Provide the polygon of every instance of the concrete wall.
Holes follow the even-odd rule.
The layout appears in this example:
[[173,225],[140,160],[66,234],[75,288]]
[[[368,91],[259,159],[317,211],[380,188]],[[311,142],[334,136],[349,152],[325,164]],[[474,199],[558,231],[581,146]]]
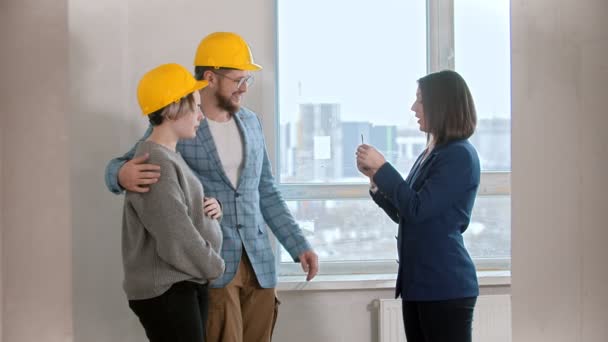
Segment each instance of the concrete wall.
[[143,340],[143,331],[135,316],[129,310],[121,287],[122,269],[120,246],[120,231],[122,207],[122,197],[108,193],[103,183],[103,173],[108,159],[128,150],[144,131],[148,123],[139,113],[135,93],[137,83],[144,72],[161,63],[177,62],[191,69],[196,47],[203,36],[213,31],[232,30],[242,33],[251,43],[257,62],[269,68],[256,77],[256,83],[246,101],[251,107],[264,114],[265,127],[271,127],[274,89],[271,85],[274,52],[272,48],[273,12],[270,1],[259,2],[225,1],[219,2],[175,1],[169,6],[166,1],[135,1],[111,0],[100,2],[84,0],[71,0],[69,10],[70,46],[70,92],[71,96],[70,133],[76,143],[71,145],[71,155],[74,238],[74,314],[75,337],[77,341],[128,341]]
[[2,230],[2,341],[72,341],[72,300],[71,233],[70,176],[68,149],[69,141],[67,133],[69,99],[67,95],[68,69],[67,1],[42,2],[27,0],[5,0],[0,5],[2,64],[0,80],[2,134],[0,147],[1,169],[0,173]]
[[583,342],[608,340],[608,295],[605,288],[608,283],[608,250],[605,245],[608,240],[608,226],[606,222],[608,182],[605,176],[608,169],[608,119],[606,101],[608,93],[608,22],[604,19],[608,11],[608,2],[602,0],[570,1],[555,1],[549,0],[529,1],[513,0],[511,5],[512,17],[512,142],[512,287],[513,341]]

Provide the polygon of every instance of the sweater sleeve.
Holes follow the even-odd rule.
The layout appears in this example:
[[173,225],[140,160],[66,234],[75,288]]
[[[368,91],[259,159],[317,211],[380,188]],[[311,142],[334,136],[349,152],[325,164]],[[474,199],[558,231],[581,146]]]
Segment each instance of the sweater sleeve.
[[209,280],[217,278],[223,273],[225,265],[223,259],[201,235],[196,229],[189,214],[188,208],[186,204],[184,192],[180,184],[179,177],[181,171],[178,165],[165,158],[154,158],[161,168],[161,176],[156,184],[150,188],[149,192],[141,194],[134,194],[140,201],[133,201],[135,210],[145,227],[154,238],[157,246],[157,252],[160,258],[177,269],[196,278]]

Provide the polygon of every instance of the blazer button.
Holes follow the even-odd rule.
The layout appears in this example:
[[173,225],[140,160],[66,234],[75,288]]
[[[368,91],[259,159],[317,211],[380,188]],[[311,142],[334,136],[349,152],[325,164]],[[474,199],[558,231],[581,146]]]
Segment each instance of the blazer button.
[[237,198],[240,197],[240,193],[236,192],[238,193],[235,193],[235,197]]
[[395,260],[397,264],[399,264],[399,260],[397,259]]
[[236,228],[237,226],[237,229],[239,229],[243,228],[243,225],[241,224],[237,224]]

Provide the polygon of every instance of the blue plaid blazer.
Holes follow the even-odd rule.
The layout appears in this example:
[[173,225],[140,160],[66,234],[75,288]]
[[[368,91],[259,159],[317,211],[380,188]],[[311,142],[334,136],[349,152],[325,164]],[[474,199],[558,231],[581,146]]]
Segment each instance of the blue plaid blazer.
[[[207,120],[202,120],[195,139],[179,141],[177,150],[199,178],[204,188],[206,196],[213,197],[222,203],[223,215],[221,223],[223,235],[223,242],[221,254],[226,264],[225,274],[212,283],[211,287],[219,288],[227,285],[235,276],[244,247],[261,287],[266,288],[275,287],[277,282],[276,264],[267,229],[267,225],[296,262],[300,261],[298,257],[302,252],[312,249],[310,245],[288,209],[275,183],[266,149],[262,127],[257,115],[244,107],[233,116],[242,135],[244,156],[243,168],[236,188],[232,185],[222,167],[215,144],[210,132]],[[105,179],[107,187],[114,193],[119,194],[125,190],[118,184],[117,174],[120,167],[134,156],[134,147],[122,157],[111,160],[106,169]],[[149,127],[142,140],[152,132]]]

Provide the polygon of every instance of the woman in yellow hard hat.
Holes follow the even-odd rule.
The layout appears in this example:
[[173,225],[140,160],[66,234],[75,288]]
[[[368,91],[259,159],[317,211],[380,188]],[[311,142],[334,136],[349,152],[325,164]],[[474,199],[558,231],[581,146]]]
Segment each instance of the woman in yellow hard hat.
[[150,341],[155,342],[204,342],[208,303],[208,282],[224,274],[225,265],[220,253],[222,234],[218,221],[221,216],[221,209],[216,199],[206,199],[200,182],[176,150],[177,140],[193,138],[203,117],[200,107],[199,90],[207,86],[207,81],[196,81],[186,69],[176,64],[164,64],[143,75],[138,87],[138,101],[143,113],[147,116],[153,128],[149,137],[137,145],[135,156],[148,155],[150,161],[160,166],[161,175],[156,184],[143,193],[127,192],[124,204],[122,239],[123,262],[125,278],[123,286],[131,308],[140,320]]

